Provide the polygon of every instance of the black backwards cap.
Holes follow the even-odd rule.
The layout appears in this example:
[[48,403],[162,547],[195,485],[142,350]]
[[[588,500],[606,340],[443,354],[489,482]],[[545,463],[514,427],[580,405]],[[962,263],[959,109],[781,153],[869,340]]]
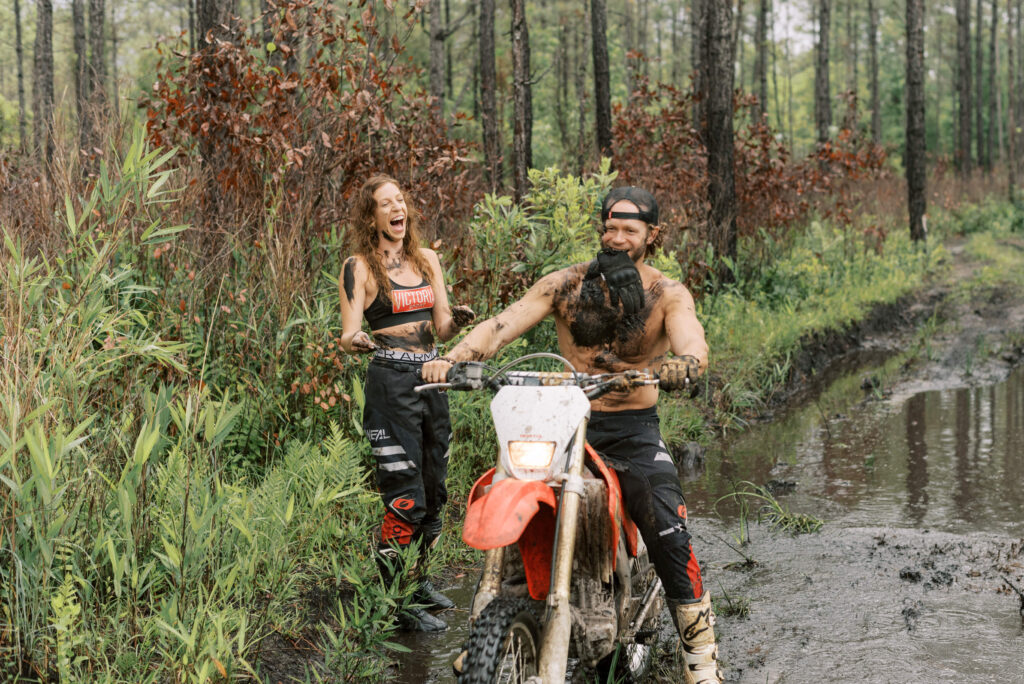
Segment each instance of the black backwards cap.
[[[638,219],[652,225],[658,225],[659,211],[658,205],[653,195],[646,190],[635,186],[622,186],[613,189],[606,195],[602,203],[601,216],[602,223],[610,218],[627,219]],[[625,212],[619,211],[611,212],[611,208],[618,202],[624,200],[630,201],[639,208],[640,212]]]

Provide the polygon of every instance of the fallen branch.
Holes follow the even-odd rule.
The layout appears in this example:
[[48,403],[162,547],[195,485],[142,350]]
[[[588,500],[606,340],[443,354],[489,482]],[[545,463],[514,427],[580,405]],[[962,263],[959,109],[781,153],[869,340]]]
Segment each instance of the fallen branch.
[[1017,594],[1020,601],[1020,605],[1019,612],[1024,619],[1024,592],[1013,583],[1007,576],[1003,575],[1003,579],[1006,584]]

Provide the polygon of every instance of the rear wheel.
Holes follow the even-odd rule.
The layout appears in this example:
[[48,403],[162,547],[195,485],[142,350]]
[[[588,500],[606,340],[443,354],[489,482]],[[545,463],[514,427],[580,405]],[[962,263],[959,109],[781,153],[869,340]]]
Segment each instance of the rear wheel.
[[467,644],[467,653],[459,680],[460,684],[522,683],[532,676],[538,675],[540,647],[539,637],[540,629],[534,606],[529,600],[519,599],[495,598],[482,612],[471,630]]

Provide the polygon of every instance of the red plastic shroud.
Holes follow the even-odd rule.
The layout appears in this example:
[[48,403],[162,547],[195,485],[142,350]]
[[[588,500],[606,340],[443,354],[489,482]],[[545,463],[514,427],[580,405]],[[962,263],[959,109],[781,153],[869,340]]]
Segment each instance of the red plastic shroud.
[[[506,478],[492,484],[494,471],[493,467],[477,480],[470,492],[462,539],[471,547],[482,550],[498,548],[518,542],[531,597],[536,600],[544,600],[549,592],[556,516],[558,504],[554,491],[548,484],[538,481],[528,481]],[[622,504],[621,490],[617,476],[588,444],[586,450],[588,458],[605,482],[608,495],[607,507],[611,523],[609,543],[614,567],[620,529],[625,533],[628,552],[635,557],[637,546],[637,529]]]

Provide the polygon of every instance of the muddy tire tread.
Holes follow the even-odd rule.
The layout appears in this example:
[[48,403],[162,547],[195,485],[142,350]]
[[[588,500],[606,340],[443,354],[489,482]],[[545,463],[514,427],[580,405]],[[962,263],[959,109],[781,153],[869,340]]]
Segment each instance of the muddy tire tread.
[[524,618],[530,619],[537,648],[536,656],[539,661],[539,622],[534,604],[530,600],[498,597],[493,600],[482,612],[471,630],[466,647],[467,653],[462,672],[458,679],[459,684],[491,684],[495,681],[498,659],[503,649],[505,637],[511,627],[518,621],[522,622]]

